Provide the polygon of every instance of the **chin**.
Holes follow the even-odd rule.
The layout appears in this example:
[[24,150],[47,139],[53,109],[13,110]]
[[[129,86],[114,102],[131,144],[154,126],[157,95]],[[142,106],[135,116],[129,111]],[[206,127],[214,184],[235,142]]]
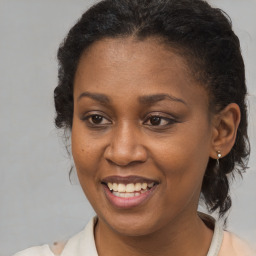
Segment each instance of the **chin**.
[[146,216],[142,214],[137,215],[129,216],[129,214],[119,214],[119,216],[115,216],[117,215],[103,217],[103,220],[106,225],[115,232],[124,236],[145,236],[151,234],[155,232],[159,229],[159,221],[155,220],[150,216]]

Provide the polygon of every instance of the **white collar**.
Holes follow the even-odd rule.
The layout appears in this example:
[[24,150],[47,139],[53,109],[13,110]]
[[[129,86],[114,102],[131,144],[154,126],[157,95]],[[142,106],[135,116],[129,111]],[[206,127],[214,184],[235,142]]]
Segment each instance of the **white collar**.
[[[95,243],[94,234],[94,227],[97,221],[96,215],[87,225],[84,230],[79,233],[70,239],[65,246],[63,252],[62,250],[61,256],[71,256],[69,255],[84,256],[86,255],[91,256],[98,256]],[[207,256],[217,256],[219,253],[223,239],[223,231],[222,229],[215,220],[215,219],[208,215],[200,212],[198,214],[202,220],[207,224],[205,225],[210,225],[214,230],[213,236],[209,250]]]

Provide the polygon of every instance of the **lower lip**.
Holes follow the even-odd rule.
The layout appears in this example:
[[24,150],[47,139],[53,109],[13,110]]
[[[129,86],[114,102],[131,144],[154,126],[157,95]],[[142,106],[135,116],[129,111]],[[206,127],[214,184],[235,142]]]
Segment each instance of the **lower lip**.
[[118,208],[130,208],[135,207],[140,205],[149,199],[153,194],[157,186],[158,185],[156,185],[149,190],[137,196],[126,198],[120,197],[113,195],[106,185],[103,185],[104,191],[107,198],[109,200],[112,205]]

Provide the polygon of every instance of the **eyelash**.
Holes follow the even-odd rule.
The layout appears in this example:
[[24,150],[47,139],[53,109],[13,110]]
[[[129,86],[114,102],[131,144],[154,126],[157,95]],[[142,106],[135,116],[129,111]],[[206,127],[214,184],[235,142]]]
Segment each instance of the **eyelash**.
[[146,124],[146,122],[151,120],[151,123],[152,121],[153,118],[157,118],[161,120],[157,120],[161,122],[164,121],[167,123],[163,125],[152,125],[154,124],[150,123],[152,124],[147,126],[159,127],[165,127],[175,123],[177,123],[177,121],[173,118],[164,117],[158,114],[151,114],[146,118],[145,122],[142,123],[145,124]]
[[[107,125],[112,124],[110,120],[109,122],[109,119],[100,114],[90,114],[92,115],[85,116],[83,119],[87,124],[89,127],[98,128],[102,128],[106,126]],[[99,118],[107,120],[107,124],[103,124],[99,123],[99,124],[93,122],[92,119],[93,118],[95,117],[101,117]]]
[[[150,114],[145,120],[143,123],[145,125],[156,128],[158,127],[165,128],[173,124],[179,122],[173,118],[163,117],[162,115],[158,114]],[[107,126],[112,124],[112,122],[107,118],[100,114],[91,114],[89,115],[84,117],[82,120],[86,122],[88,127],[95,128],[104,128]],[[106,120],[104,124],[101,123],[101,120],[99,123],[95,123],[92,119],[94,118],[99,118],[102,120]],[[156,122],[160,123],[160,125],[156,124],[157,125],[152,124],[152,120],[153,118],[157,118]],[[167,123],[161,125],[162,120],[163,121]],[[147,124],[148,121],[151,121],[151,124]]]

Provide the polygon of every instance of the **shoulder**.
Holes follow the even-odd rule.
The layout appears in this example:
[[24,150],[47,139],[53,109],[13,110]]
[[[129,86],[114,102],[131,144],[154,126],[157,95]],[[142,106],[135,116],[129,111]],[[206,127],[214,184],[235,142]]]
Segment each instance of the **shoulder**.
[[51,246],[47,245],[32,247],[17,253],[12,256],[57,256],[84,255],[97,256],[97,253],[94,238],[94,227],[97,222],[97,217],[94,217],[87,225],[84,230],[83,230],[69,239],[67,242],[56,242]]
[[54,245],[48,246],[50,245],[37,246],[29,248],[19,252],[12,256],[56,256],[60,255],[64,248],[66,243],[64,242],[56,242],[52,244]]
[[37,246],[29,248],[25,250],[19,252],[12,256],[55,256],[48,245],[44,245],[42,246]]
[[241,256],[256,256],[256,251],[251,248],[247,243],[237,236],[230,232],[224,231],[220,224],[212,217],[206,214],[199,212],[199,215],[204,222],[208,227],[214,231],[213,236],[209,250],[207,256]]
[[50,245],[37,246],[29,248],[19,252],[12,256],[56,256],[61,255],[62,252],[65,246],[66,242],[54,242],[53,245],[49,246]]
[[225,231],[224,230],[224,235],[222,244],[219,256],[243,256],[256,256],[256,251],[253,250],[247,243],[237,236],[232,233]]

